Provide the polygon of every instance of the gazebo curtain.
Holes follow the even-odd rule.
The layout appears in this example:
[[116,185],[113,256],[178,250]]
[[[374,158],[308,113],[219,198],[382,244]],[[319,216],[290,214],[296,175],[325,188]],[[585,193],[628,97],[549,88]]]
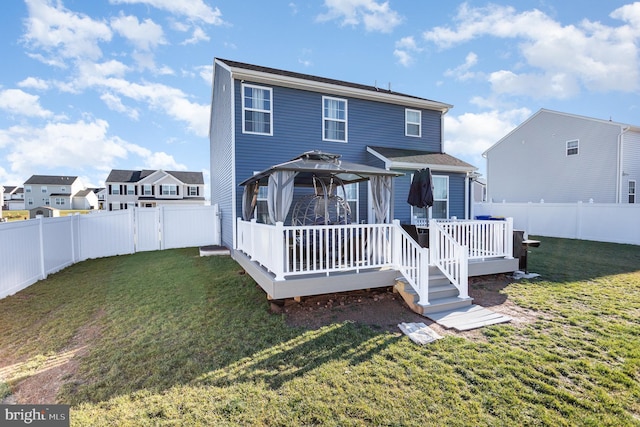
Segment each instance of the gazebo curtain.
[[375,223],[384,223],[390,206],[391,193],[392,177],[390,176],[373,176],[370,180],[373,206],[375,217]]
[[285,221],[293,200],[294,186],[294,179],[298,172],[292,171],[275,171],[269,176],[268,185],[267,202],[268,206],[269,220],[272,224]]
[[257,203],[257,199],[259,187],[258,182],[254,182],[246,185],[244,188],[242,203],[242,217],[244,221],[249,221],[252,219]]

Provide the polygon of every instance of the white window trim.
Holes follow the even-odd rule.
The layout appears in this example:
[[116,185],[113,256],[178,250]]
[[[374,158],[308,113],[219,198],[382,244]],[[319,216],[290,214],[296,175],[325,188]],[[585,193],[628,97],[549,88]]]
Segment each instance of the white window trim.
[[[360,187],[358,182],[350,184],[344,184],[345,188],[345,194],[343,194],[345,202],[349,203],[350,202],[355,202],[355,211],[350,212],[351,216],[351,223],[359,223],[359,213],[360,191]],[[355,190],[355,198],[349,198],[346,192],[346,187],[350,185],[354,186]]]
[[[447,195],[447,199],[436,199],[434,193],[434,205],[436,201],[446,201],[446,214],[445,218],[449,218],[450,208],[450,196],[449,179],[449,175],[432,175],[432,179],[434,180],[437,178],[444,178],[446,181]],[[427,211],[428,219],[433,219],[433,209],[429,208]],[[413,206],[411,206],[411,221],[413,221],[414,215],[414,209],[425,209],[423,208],[416,208]],[[411,183],[413,180],[413,174],[411,174]]]
[[[421,120],[421,111],[419,110],[409,109],[405,109],[405,136],[410,137],[421,138],[422,125]],[[408,133],[408,126],[409,124],[413,124],[418,126],[418,135],[413,135]],[[409,111],[410,112],[418,113],[419,118],[417,123],[415,122],[409,122],[408,115]]]
[[[628,193],[628,197],[627,199],[629,203],[631,203],[635,204],[637,201],[637,185],[636,180],[629,180],[628,183],[627,189]],[[629,200],[632,196],[633,198],[633,202],[629,201]],[[630,184],[633,184],[633,193],[631,190],[632,185]]]
[[[566,156],[569,157],[567,156],[579,155],[579,139],[575,139],[571,140],[567,140],[566,143]],[[570,143],[575,143],[575,148],[574,146],[570,147]],[[575,153],[570,153],[570,150],[575,150]]]
[[125,187],[125,195],[135,195],[135,184],[126,184]]
[[[242,83],[241,86],[242,119],[242,132],[245,134],[250,134],[268,136],[273,136],[273,113],[274,107],[273,92],[272,88],[252,84],[248,84]],[[245,87],[249,87],[264,90],[270,92],[270,102],[271,110],[264,110],[252,108],[245,107],[245,98],[244,91]],[[268,133],[259,132],[251,131],[247,131],[245,127],[245,114],[246,110],[269,113],[270,123],[270,132]]]
[[[331,97],[327,96],[323,96],[321,105],[322,111],[322,129],[321,129],[323,141],[335,142],[348,143],[348,100],[343,98]],[[326,118],[324,114],[324,104],[325,100],[333,100],[340,101],[345,103],[345,116],[344,120],[338,119]],[[345,126],[345,140],[334,139],[330,139],[325,137],[325,121],[327,120],[338,122],[344,122]]]
[[188,196],[198,196],[199,191],[197,186],[188,186],[187,188]]
[[[175,184],[162,184],[161,189],[161,195],[170,196],[174,196],[178,195],[178,189],[177,191],[178,186]],[[170,187],[174,189],[174,192],[168,191],[166,187]]]

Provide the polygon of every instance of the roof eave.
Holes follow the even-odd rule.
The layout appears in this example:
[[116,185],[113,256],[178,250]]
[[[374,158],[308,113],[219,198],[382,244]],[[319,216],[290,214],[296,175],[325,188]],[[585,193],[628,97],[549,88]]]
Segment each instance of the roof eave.
[[423,163],[405,162],[395,161],[391,160],[390,165],[390,169],[416,169],[429,168],[433,172],[458,172],[462,173],[473,172],[477,170],[477,167],[469,166],[459,166],[449,165],[435,164]]
[[340,85],[303,79],[294,77],[278,75],[261,71],[242,69],[244,68],[230,67],[232,73],[232,77],[238,80],[249,80],[253,82],[280,86],[303,90],[308,90],[335,95],[348,96],[361,99],[395,104],[410,107],[439,111],[444,114],[454,106],[449,104],[439,102],[387,93],[388,92],[377,92]]

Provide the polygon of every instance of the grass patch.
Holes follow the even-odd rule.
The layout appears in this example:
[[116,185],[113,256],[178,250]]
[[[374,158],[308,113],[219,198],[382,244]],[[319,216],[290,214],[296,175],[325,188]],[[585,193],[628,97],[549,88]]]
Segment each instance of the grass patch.
[[0,302],[0,324],[6,325],[0,338],[0,358],[6,366],[21,363],[24,368],[5,381],[10,386],[74,344],[87,328],[98,330],[86,340],[90,350],[57,398],[72,405],[72,425],[327,425],[361,426],[376,425],[640,425],[640,328],[640,250],[635,246],[541,238],[542,244],[529,255],[529,269],[542,275],[540,280],[514,282],[502,290],[517,304],[541,312],[535,323],[498,325],[482,329],[484,340],[472,340],[453,335],[421,348],[405,337],[354,323],[334,323],[316,330],[289,328],[281,315],[271,314],[264,294],[230,257],[198,257],[197,249],[159,251],[87,261],[68,268]]

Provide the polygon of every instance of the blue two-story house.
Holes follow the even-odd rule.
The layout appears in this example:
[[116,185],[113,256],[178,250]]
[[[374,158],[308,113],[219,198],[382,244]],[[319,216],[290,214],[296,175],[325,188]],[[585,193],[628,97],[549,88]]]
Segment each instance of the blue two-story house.
[[[221,213],[222,244],[235,250],[243,245],[240,219],[243,215],[243,188],[239,185],[257,173],[311,151],[338,154],[343,161],[395,172],[386,223],[394,219],[406,224],[424,223],[425,218],[468,218],[471,181],[476,167],[443,152],[443,118],[452,106],[448,104],[381,88],[216,58],[214,62],[210,129],[211,177],[211,202],[218,205]],[[343,195],[350,207],[350,224],[374,224],[371,183],[365,180],[345,185]],[[433,206],[429,208],[415,208],[406,203],[414,172],[426,168],[431,170],[433,187]],[[276,255],[284,258],[284,271],[278,266],[273,274],[277,282],[302,271],[291,270],[294,263],[301,264],[293,248]],[[268,223],[265,186],[255,193],[254,224]],[[280,293],[275,288],[262,285],[272,298],[310,294],[318,291],[298,289]],[[330,276],[325,262],[320,270]],[[310,254],[299,254],[307,262]],[[285,226],[292,220],[289,213]],[[301,241],[299,236],[288,240]]]

